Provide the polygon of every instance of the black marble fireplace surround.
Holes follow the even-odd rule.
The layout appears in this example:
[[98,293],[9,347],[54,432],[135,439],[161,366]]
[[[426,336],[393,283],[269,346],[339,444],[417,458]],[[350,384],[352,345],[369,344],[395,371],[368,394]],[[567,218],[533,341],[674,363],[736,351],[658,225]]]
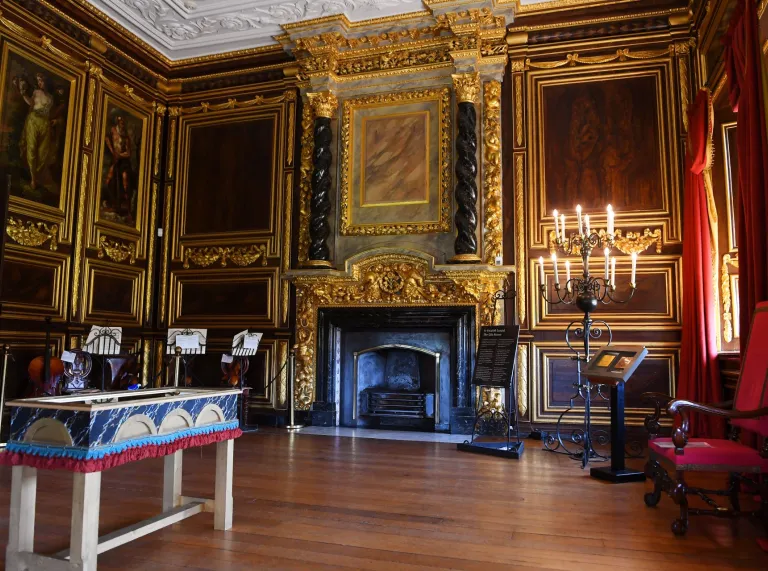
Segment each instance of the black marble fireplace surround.
[[[318,310],[317,371],[316,398],[318,402],[335,403],[340,426],[364,427],[394,429],[398,428],[460,433],[466,433],[467,421],[472,417],[470,384],[475,348],[475,325],[474,307],[453,307],[353,308],[322,308]],[[435,405],[440,417],[439,422],[434,422],[434,417],[420,421],[413,419],[367,416],[363,402],[367,395],[359,394],[372,382],[359,379],[358,393],[354,394],[355,352],[364,360],[363,365],[369,380],[371,367],[378,363],[383,367],[392,345],[422,349],[417,352],[423,386],[415,392],[431,392],[437,384],[440,388],[439,395],[435,395]],[[434,353],[440,353],[440,376],[437,380],[434,368]],[[382,380],[373,390],[389,391],[393,386]],[[409,391],[405,388],[394,386],[395,390]]]

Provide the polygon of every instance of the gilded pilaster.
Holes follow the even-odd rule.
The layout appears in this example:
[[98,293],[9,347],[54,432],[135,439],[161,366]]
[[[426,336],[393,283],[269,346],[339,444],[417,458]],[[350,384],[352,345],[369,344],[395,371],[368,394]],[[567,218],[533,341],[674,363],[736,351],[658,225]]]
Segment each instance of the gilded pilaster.
[[484,82],[483,130],[483,161],[484,245],[483,249],[484,261],[488,264],[494,265],[497,257],[502,256],[502,242],[503,238],[502,223],[502,181],[501,158],[501,82],[495,81]]

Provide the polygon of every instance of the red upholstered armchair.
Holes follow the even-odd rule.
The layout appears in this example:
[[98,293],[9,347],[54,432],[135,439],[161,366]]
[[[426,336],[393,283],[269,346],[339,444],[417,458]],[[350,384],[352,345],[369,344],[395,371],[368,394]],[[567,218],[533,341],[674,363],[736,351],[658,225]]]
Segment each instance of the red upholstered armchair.
[[[651,507],[659,503],[662,491],[666,491],[680,508],[680,517],[672,522],[672,531],[678,536],[687,532],[689,515],[713,515],[723,517],[750,515],[761,518],[768,529],[768,301],[756,306],[734,402],[717,405],[705,405],[683,400],[674,400],[669,396],[656,393],[646,393],[643,398],[655,401],[655,413],[646,418],[645,425],[651,435],[646,473],[654,485],[653,491],[645,495],[645,504]],[[736,429],[743,428],[761,435],[766,440],[760,451],[732,440],[688,437],[690,411],[728,418]],[[722,490],[707,490],[688,486],[683,475],[692,471],[729,473],[727,488]],[[741,512],[738,493],[742,486],[761,497],[761,508],[752,512]],[[660,428],[659,421],[663,406],[672,417],[679,417],[679,424],[673,431],[671,438],[654,438]],[[688,508],[688,496],[693,494],[702,498],[711,509]],[[712,499],[713,495],[728,496],[730,508],[719,507]]]

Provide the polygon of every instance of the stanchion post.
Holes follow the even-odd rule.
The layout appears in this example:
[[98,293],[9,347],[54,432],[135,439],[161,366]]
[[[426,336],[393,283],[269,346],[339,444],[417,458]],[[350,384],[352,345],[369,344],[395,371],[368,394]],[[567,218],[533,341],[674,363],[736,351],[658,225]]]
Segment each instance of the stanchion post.
[[289,415],[288,424],[284,427],[288,430],[297,430],[303,428],[305,425],[296,424],[295,419],[295,350],[293,347],[289,353],[288,364],[288,399]]
[[175,367],[174,386],[176,389],[179,385],[179,370],[182,350],[180,346],[175,348],[175,353],[174,357],[175,361]]

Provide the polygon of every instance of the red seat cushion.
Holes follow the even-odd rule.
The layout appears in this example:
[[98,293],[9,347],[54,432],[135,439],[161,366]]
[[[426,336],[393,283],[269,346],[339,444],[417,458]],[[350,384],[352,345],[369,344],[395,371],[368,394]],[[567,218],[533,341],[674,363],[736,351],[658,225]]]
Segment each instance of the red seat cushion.
[[739,472],[757,472],[768,473],[768,459],[762,458],[757,450],[734,441],[719,439],[691,438],[681,455],[675,454],[675,449],[670,438],[658,438],[648,442],[650,450],[662,460],[671,463],[677,470],[698,471]]

